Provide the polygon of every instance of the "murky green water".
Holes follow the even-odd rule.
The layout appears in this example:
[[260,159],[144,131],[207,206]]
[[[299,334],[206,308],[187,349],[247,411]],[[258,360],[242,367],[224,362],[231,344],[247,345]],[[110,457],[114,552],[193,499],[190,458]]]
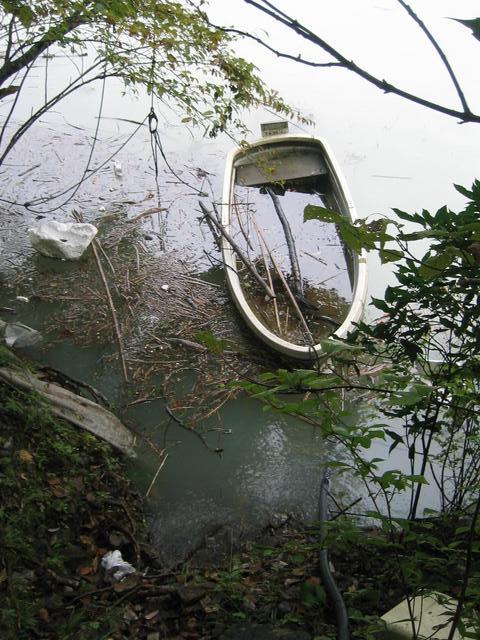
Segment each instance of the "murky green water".
[[[238,529],[264,525],[270,520],[287,513],[309,518],[315,518],[319,482],[326,458],[335,454],[331,447],[326,447],[319,430],[293,419],[263,409],[259,402],[242,396],[226,404],[217,415],[198,427],[210,448],[206,447],[199,437],[171,421],[165,412],[163,400],[137,404],[121,412],[122,418],[138,432],[147,435],[159,448],[167,451],[168,457],[151,491],[147,503],[147,509],[151,515],[153,537],[166,560],[179,557],[198,544],[202,538],[222,525],[233,524]],[[127,397],[132,398],[135,389],[130,386],[126,397],[119,367],[107,359],[114,351],[113,345],[93,345],[81,347],[70,340],[58,336],[49,344],[47,335],[47,342],[42,345],[22,350],[25,355],[56,368],[74,378],[87,381],[105,394],[112,403],[120,407]],[[15,292],[3,287],[0,291],[0,304],[18,309],[14,316],[2,314],[5,319],[18,321],[39,329],[45,334],[52,316],[59,311],[57,305],[34,302],[22,303],[15,300]],[[141,494],[145,494],[159,465],[159,457],[139,438],[138,459],[130,464],[131,474]]]

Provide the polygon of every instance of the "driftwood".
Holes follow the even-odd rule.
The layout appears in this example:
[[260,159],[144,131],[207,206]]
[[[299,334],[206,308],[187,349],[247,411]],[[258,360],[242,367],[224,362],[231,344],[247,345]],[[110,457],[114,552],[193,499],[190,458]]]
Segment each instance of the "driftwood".
[[295,309],[299,319],[304,329],[309,341],[312,346],[315,344],[314,340],[307,323],[299,307],[294,295],[289,286],[280,268],[267,244],[262,232],[254,218],[252,218],[252,222],[259,236],[280,279],[284,287],[288,297],[289,297]]
[[295,294],[299,296],[303,296],[303,287],[301,274],[295,244],[291,230],[290,225],[281,205],[279,198],[270,187],[266,187],[266,191],[270,196],[273,202],[275,210],[283,228],[288,249],[291,267],[293,286]]
[[135,457],[134,447],[135,437],[119,419],[109,411],[96,403],[75,394],[56,384],[40,380],[30,371],[23,369],[8,367],[0,367],[0,380],[17,389],[36,392],[48,403],[53,414],[80,428],[88,431],[107,442],[115,448],[130,457]]
[[244,253],[240,247],[211,212],[207,209],[202,201],[198,201],[203,214],[223,236],[228,242],[250,273],[258,283],[266,292],[270,298],[275,298],[275,294],[268,285],[266,281],[262,278],[252,263]]

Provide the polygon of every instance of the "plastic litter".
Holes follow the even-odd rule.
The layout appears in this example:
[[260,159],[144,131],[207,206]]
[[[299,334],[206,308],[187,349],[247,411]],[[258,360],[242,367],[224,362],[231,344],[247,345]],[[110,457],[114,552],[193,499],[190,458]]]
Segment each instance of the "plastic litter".
[[169,291],[170,287],[168,284],[161,285],[161,290],[165,291]]
[[128,575],[136,572],[135,568],[129,563],[122,559],[122,554],[119,550],[115,550],[109,552],[103,556],[101,563],[102,566],[105,570],[107,579],[111,582],[117,582],[123,580]]
[[114,165],[114,172],[116,177],[122,177],[123,173],[123,171],[122,166],[120,162],[115,162]]
[[18,295],[20,296],[16,296],[16,300],[20,302],[28,303],[29,302],[29,298],[25,296],[22,296]]
[[97,233],[97,228],[91,224],[83,223],[64,223],[46,220],[41,222],[39,226],[28,230],[29,239],[33,247],[40,253],[48,257],[63,259],[75,260],[79,259],[90,244]]

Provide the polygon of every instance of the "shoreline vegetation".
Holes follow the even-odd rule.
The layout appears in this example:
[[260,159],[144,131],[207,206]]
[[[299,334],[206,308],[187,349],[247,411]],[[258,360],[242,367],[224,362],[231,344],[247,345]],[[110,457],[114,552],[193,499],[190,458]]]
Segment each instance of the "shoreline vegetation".
[[[148,542],[147,508],[129,480],[123,460],[107,444],[53,416],[45,402],[35,393],[20,391],[0,381],[0,549],[0,625],[4,639],[43,638],[88,639],[159,638],[236,638],[245,632],[262,633],[262,637],[331,639],[336,635],[334,612],[319,574],[320,530],[318,523],[305,523],[285,515],[252,537],[234,541],[232,530],[227,526],[214,535],[214,543],[197,549],[176,566],[163,566]],[[459,525],[448,518],[419,521],[406,538],[400,530],[394,539],[375,526],[359,528],[354,518],[338,512],[329,526],[326,541],[335,577],[347,603],[353,638],[370,638],[373,629],[381,628],[378,617],[398,603],[409,586],[418,590],[420,573],[423,587],[458,596],[462,578],[461,547],[467,535],[459,536],[459,552],[457,556],[448,549],[448,539]],[[117,548],[137,571],[116,583],[100,565],[103,555]],[[418,558],[411,586],[398,581],[398,554]],[[10,351],[1,349],[2,363],[11,361]],[[443,538],[443,549],[431,544]]]

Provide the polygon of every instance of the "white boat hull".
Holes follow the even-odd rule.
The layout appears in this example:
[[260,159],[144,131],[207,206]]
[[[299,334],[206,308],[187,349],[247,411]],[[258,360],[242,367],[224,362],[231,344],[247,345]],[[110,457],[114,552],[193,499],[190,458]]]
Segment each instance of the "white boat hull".
[[[294,145],[299,143],[308,147],[317,148],[321,154],[343,213],[352,223],[356,220],[357,214],[346,182],[329,146],[324,140],[304,135],[284,134],[261,139],[244,148],[233,149],[227,156],[224,178],[221,215],[221,224],[227,232],[231,232],[234,187],[235,183],[236,161],[259,147],[267,148],[271,146],[288,143]],[[290,358],[307,361],[316,360],[322,353],[321,344],[309,345],[302,345],[287,341],[267,328],[252,310],[245,296],[237,269],[237,260],[235,252],[227,240],[222,236],[222,251],[228,285],[233,301],[246,323],[258,338],[274,350]],[[367,270],[365,253],[353,254],[353,275],[352,298],[348,313],[331,337],[343,339],[348,335],[363,316],[367,292]]]

